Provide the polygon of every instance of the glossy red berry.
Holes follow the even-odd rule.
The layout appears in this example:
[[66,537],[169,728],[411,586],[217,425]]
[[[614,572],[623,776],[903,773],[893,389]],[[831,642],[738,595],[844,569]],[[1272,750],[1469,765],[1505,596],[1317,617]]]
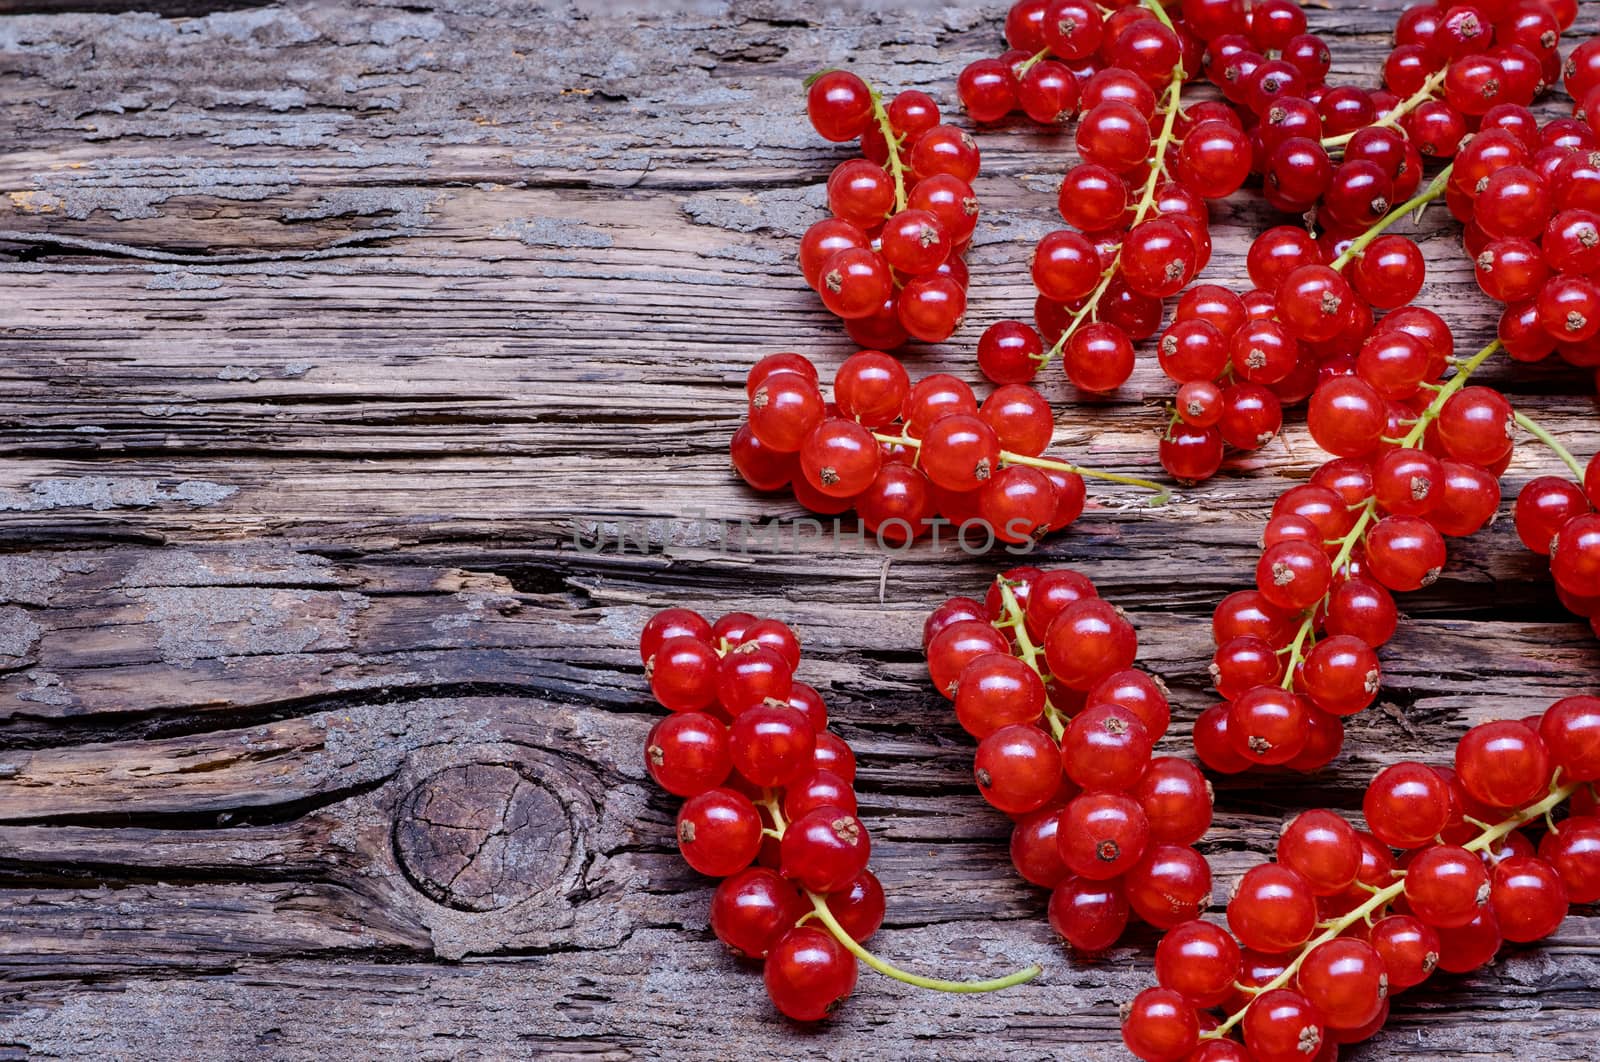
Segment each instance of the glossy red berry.
[[647,738],[644,757],[648,773],[662,788],[677,796],[690,797],[721,785],[732,770],[727,729],[718,719],[699,712],[676,712],[654,724]]
[[1196,920],[1181,924],[1168,931],[1157,944],[1154,962],[1157,981],[1160,986],[1177,992],[1194,1007],[1207,1008],[1221,1005],[1230,998],[1241,967],[1240,946],[1229,933],[1212,923]]
[[1310,886],[1298,872],[1278,864],[1263,864],[1250,868],[1241,879],[1227,907],[1228,926],[1244,947],[1267,953],[1280,953],[1293,950],[1309,940],[1317,922],[1316,902]]
[[1415,986],[1428,978],[1438,966],[1440,943],[1437,931],[1418,918],[1408,915],[1391,915],[1374,923],[1368,935],[1370,942],[1383,961],[1391,991],[1399,991]]
[[763,973],[767,991],[775,1007],[786,1016],[797,1021],[818,1021],[826,1017],[853,992],[858,974],[857,960],[828,933],[808,925],[791,928],[773,945],[768,954]]
[[1452,797],[1448,785],[1434,770],[1420,763],[1402,762],[1385,768],[1374,777],[1363,797],[1363,812],[1372,833],[1390,847],[1407,848],[1429,842],[1443,830],[1450,817]]
[[1053,929],[1075,949],[1086,954],[1096,954],[1113,946],[1122,935],[1129,921],[1129,906],[1118,880],[1100,881],[1070,875],[1053,888],[1047,908],[1047,917]]
[[807,98],[807,111],[813,126],[824,139],[839,142],[855,139],[865,131],[872,114],[872,102],[870,90],[858,76],[844,70],[831,70],[820,75],[809,88]]
[[1035,726],[1014,724],[996,730],[980,742],[974,760],[974,776],[980,792],[991,805],[1009,814],[1020,814],[1037,810],[1052,798],[1060,787],[1061,775],[1060,753],[1051,738]]
[[762,825],[759,813],[749,798],[733,789],[718,787],[685,800],[677,818],[677,835],[680,851],[687,863],[700,873],[716,877],[725,877],[749,866],[760,850]]
[[1061,761],[1064,772],[1076,784],[1086,790],[1125,791],[1138,782],[1150,764],[1152,738],[1140,720],[1129,711],[1116,705],[1102,704],[1091,706],[1072,720],[1061,742]]
[[1518,722],[1496,721],[1473,727],[1461,738],[1456,749],[1455,766],[1462,785],[1470,796],[1488,806],[1498,808],[1517,808],[1543,795],[1549,783],[1552,767],[1550,756],[1539,734]]
[[1065,865],[1075,875],[1097,881],[1109,880],[1127,872],[1142,858],[1149,843],[1148,821],[1138,803],[1123,794],[1091,793],[1077,796],[1064,808],[1057,832],[1058,850]]
[[710,908],[710,924],[718,939],[738,954],[752,958],[764,958],[773,946],[810,908],[795,886],[767,867],[750,867],[722,881],[714,892]]
[[1532,856],[1522,855],[1503,860],[1492,869],[1490,899],[1502,937],[1509,941],[1525,943],[1541,939],[1553,933],[1567,913],[1569,896],[1563,878],[1549,862]]
[[1388,974],[1383,958],[1372,945],[1364,941],[1346,938],[1329,941],[1319,945],[1308,953],[1297,975],[1298,988],[1329,1028],[1359,1029],[1373,1021],[1381,1012],[1389,993]]
[[1299,872],[1317,896],[1330,896],[1343,892],[1355,882],[1362,864],[1362,848],[1355,830],[1340,816],[1330,811],[1317,809],[1303,812],[1286,825],[1278,840],[1277,857],[1279,863]]

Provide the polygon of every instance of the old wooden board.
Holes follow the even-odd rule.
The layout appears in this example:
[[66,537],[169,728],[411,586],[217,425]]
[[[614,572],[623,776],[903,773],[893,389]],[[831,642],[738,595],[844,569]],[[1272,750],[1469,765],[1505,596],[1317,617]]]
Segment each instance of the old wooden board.
[[[821,144],[802,121],[799,78],[842,61],[889,87],[926,87],[947,105],[960,66],[997,48],[1001,3],[891,12],[799,3],[540,7],[507,0],[283,4],[11,0],[0,23],[0,1049],[6,1057],[1117,1058],[1117,1005],[1149,980],[1149,930],[1094,963],[1075,959],[1051,937],[1041,892],[1018,883],[1005,854],[1006,823],[972,792],[969,742],[926,681],[917,650],[921,617],[947,593],[976,591],[1006,560],[924,548],[891,559],[863,544],[807,541],[720,551],[693,522],[798,517],[793,501],[750,494],[729,475],[725,443],[743,408],[742,373],[763,352],[798,349],[830,368],[852,348],[791,267],[796,236],[819,212],[821,180],[844,151]],[[880,950],[920,969],[977,977],[1037,960],[1047,971],[1034,985],[989,998],[934,997],[873,976],[826,1026],[802,1030],[770,1011],[757,973],[727,956],[705,927],[710,889],[674,853],[671,802],[644,777],[639,748],[653,717],[633,641],[648,612],[667,604],[773,614],[797,626],[839,732],[859,751],[863,809],[891,906]],[[1270,848],[1284,813],[1313,802],[1353,809],[1376,764],[1442,755],[1465,726],[1594,688],[1600,653],[1504,520],[1456,549],[1444,580],[1405,602],[1407,619],[1387,653],[1383,707],[1357,718],[1340,763],[1310,779],[1263,775],[1219,783],[1219,821],[1207,840],[1220,902],[1233,878]],[[1270,499],[1318,458],[1295,417],[1283,439],[1158,512],[1113,489],[1044,554],[1088,573],[1135,618],[1145,661],[1175,688],[1174,751],[1205,704],[1210,606],[1246,582]],[[1513,949],[1477,976],[1441,979],[1396,1001],[1391,1027],[1354,1057],[1592,1059],[1600,1032],[1600,914],[1585,908],[1540,948]],[[956,341],[910,355],[913,373],[948,370],[977,381],[970,351],[984,324],[1029,312],[1026,250],[1053,222],[1053,192],[1072,140],[1009,124],[986,134],[971,319]],[[1061,449],[1106,469],[1151,470],[1164,383],[1148,357],[1114,399],[1084,401],[1052,373]],[[1590,380],[1571,370],[1487,371],[1583,456],[1600,448]],[[1425,297],[1475,350],[1494,329],[1448,220],[1422,221],[1431,272]],[[1400,0],[1310,12],[1335,47],[1335,77],[1370,83]],[[1255,198],[1216,203],[1212,279],[1237,280],[1249,235],[1272,222]],[[652,549],[577,549],[572,528],[614,530],[618,518],[652,518]],[[1506,492],[1558,465],[1532,445],[1518,448]]]

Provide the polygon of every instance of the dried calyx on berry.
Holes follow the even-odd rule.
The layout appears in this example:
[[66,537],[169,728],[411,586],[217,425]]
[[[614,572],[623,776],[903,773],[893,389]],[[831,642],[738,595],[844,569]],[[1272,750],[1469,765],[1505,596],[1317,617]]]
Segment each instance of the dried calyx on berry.
[[1423,982],[1437,969],[1462,974],[1490,962],[1503,941],[1530,943],[1554,933],[1571,904],[1600,900],[1600,818],[1595,818],[1595,782],[1600,779],[1600,698],[1581,696],[1559,700],[1539,716],[1480,724],[1458,742],[1453,770],[1406,762],[1387,767],[1372,780],[1362,805],[1369,832],[1360,832],[1335,811],[1308,810],[1284,825],[1275,860],[1249,869],[1235,887],[1227,909],[1227,929],[1197,919],[1171,929],[1156,948],[1156,987],[1141,992],[1124,1010],[1123,1041],[1144,1062],[1247,1057],[1271,1062],[1318,1056],[1327,1044],[1363,1041],[1382,1030],[1392,995]]
[[816,688],[793,679],[802,654],[796,633],[780,621],[735,611],[711,623],[692,609],[669,608],[652,615],[641,631],[639,648],[653,696],[671,713],[652,727],[644,745],[645,770],[664,790],[685,800],[677,816],[676,839],[685,861],[702,874],[722,879],[711,900],[710,922],[715,935],[738,954],[763,960],[764,982],[777,1010],[799,1021],[821,1020],[854,991],[860,961],[884,975],[929,989],[961,993],[994,991],[1029,981],[1041,971],[1036,965],[994,980],[961,982],[924,977],[897,968],[863,947],[885,918],[885,892],[868,866],[871,840],[856,814],[855,758],[848,745],[827,729],[827,710]]
[[1133,916],[1163,930],[1196,917],[1209,901],[1212,883],[1207,862],[1193,847],[1212,822],[1212,790],[1196,766],[1184,759],[1153,754],[1171,719],[1166,688],[1159,678],[1133,668],[1138,640],[1125,614],[1100,597],[1090,579],[1073,570],[1008,569],[991,584],[983,601],[956,596],[935,609],[924,625],[924,648],[932,683],[952,702],[958,723],[977,740],[973,774],[984,800],[1014,820],[1010,850],[1015,869],[1027,882],[1051,890],[1047,908],[1049,923],[1078,953],[1096,954],[1115,945]]

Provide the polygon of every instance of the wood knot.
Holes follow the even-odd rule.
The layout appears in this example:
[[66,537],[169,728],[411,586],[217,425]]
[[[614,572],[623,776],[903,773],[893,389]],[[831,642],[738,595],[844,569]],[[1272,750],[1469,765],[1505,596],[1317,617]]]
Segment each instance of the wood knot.
[[436,902],[462,911],[485,912],[512,906],[553,885],[561,876],[574,846],[573,830],[561,801],[544,785],[512,765],[475,763],[449,767],[423,780],[400,802],[392,838],[397,859],[410,884]]

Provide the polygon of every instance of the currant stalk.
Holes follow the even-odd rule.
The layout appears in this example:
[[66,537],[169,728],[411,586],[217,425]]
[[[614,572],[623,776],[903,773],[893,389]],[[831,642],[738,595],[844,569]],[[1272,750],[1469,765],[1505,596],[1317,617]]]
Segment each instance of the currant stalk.
[[[1503,348],[1497,338],[1467,361],[1459,363],[1457,373],[1446,383],[1439,386],[1433,398],[1403,438],[1396,441],[1399,449],[1415,449],[1420,445],[1429,424],[1436,418],[1450,397],[1459,392],[1475,371],[1494,354]],[[1303,663],[1308,642],[1314,642],[1318,610],[1326,599],[1306,610],[1296,634],[1286,651],[1290,658],[1280,685],[1285,690],[1292,689],[1298,676],[1298,668]],[[1339,541],[1340,547],[1332,561],[1332,572],[1336,575],[1347,568],[1354,550],[1364,537],[1367,529],[1377,514],[1377,499],[1369,496],[1360,506],[1355,523]]]
[[875,87],[868,86],[873,110],[873,117],[885,141],[890,172],[894,183],[895,213],[905,210],[908,204],[908,196],[905,177],[905,165],[902,157],[901,138],[894,130],[886,107],[879,92]]
[[[1042,973],[1042,966],[1033,964],[1002,977],[977,981],[956,981],[927,977],[904,970],[886,961],[864,947],[847,933],[828,907],[824,896],[807,889],[804,894],[814,909],[801,920],[816,918],[847,951],[879,973],[898,981],[933,991],[970,994],[992,992],[1027,983]],[[770,834],[781,840],[788,826],[778,798],[769,789],[760,803],[774,822]]]
[[[1405,888],[1405,870],[1395,870],[1396,881],[1382,888],[1375,888],[1371,896],[1358,907],[1339,917],[1319,924],[1323,931],[1303,945],[1296,957],[1279,975],[1259,987],[1238,985],[1239,991],[1253,998],[1293,982],[1306,958],[1319,946],[1339,937],[1359,920],[1371,921],[1372,913],[1385,907],[1401,895]],[[1479,834],[1461,847],[1473,853],[1488,850],[1499,840],[1527,823],[1545,816],[1567,800],[1582,787],[1581,783],[1558,785],[1553,783],[1549,793],[1542,799],[1519,810],[1497,824],[1485,826]],[[1243,1020],[1249,1008],[1248,1004],[1229,1016],[1213,1030],[1199,1034],[1202,1040],[1220,1039]]]
[[1551,433],[1531,418],[1520,412],[1514,412],[1513,416],[1516,424],[1526,430],[1558,456],[1571,471],[1580,485],[1584,482],[1586,470],[1584,465]]
[[[1162,128],[1152,147],[1152,165],[1127,230],[1131,231],[1144,221],[1154,206],[1157,189],[1166,174],[1166,154],[1173,137],[1185,72],[1181,63],[1174,68],[1172,77],[1158,105],[1164,110]],[[1123,260],[1120,246],[1109,267],[1102,273],[1100,282],[1080,308],[1072,312],[1061,334],[1051,348],[1034,359],[1041,369],[1062,353],[1071,338],[1085,322],[1095,319],[1101,301],[1119,272]],[[1151,0],[1146,6],[1157,12],[1160,19],[1170,27],[1171,23],[1158,3]]]
[[[1026,628],[1023,610],[1012,588],[1012,583],[1002,576],[996,580],[1002,600],[1003,616],[991,624],[998,629],[1011,629],[1017,642],[1019,657],[1043,680],[1048,677],[1037,661],[1043,650],[1035,645]],[[1063,713],[1052,703],[1046,686],[1044,714],[1055,740],[1059,744],[1066,730]]]
[[[1150,506],[1161,506],[1169,500],[1171,493],[1169,488],[1148,479],[1090,469],[1067,462],[1024,455],[1002,450],[1000,456],[1002,466],[1012,464],[1065,473],[1138,487],[1154,492],[1156,496],[1150,500]],[[918,438],[906,434],[892,435],[881,433],[873,433],[874,439],[883,444],[903,446],[920,450],[922,443]]]
[[[1404,117],[1423,103],[1432,98],[1443,83],[1448,72],[1447,66],[1428,77],[1415,93],[1398,104],[1366,128],[1396,127]],[[1347,144],[1360,130],[1354,130],[1347,133],[1321,139],[1320,143],[1324,148],[1341,147]]]
[[1444,196],[1454,167],[1453,163],[1444,167],[1426,187],[1411,199],[1390,210],[1385,216],[1362,233],[1336,258],[1328,266],[1337,272],[1354,260],[1377,238],[1405,216],[1419,211],[1429,203]]

